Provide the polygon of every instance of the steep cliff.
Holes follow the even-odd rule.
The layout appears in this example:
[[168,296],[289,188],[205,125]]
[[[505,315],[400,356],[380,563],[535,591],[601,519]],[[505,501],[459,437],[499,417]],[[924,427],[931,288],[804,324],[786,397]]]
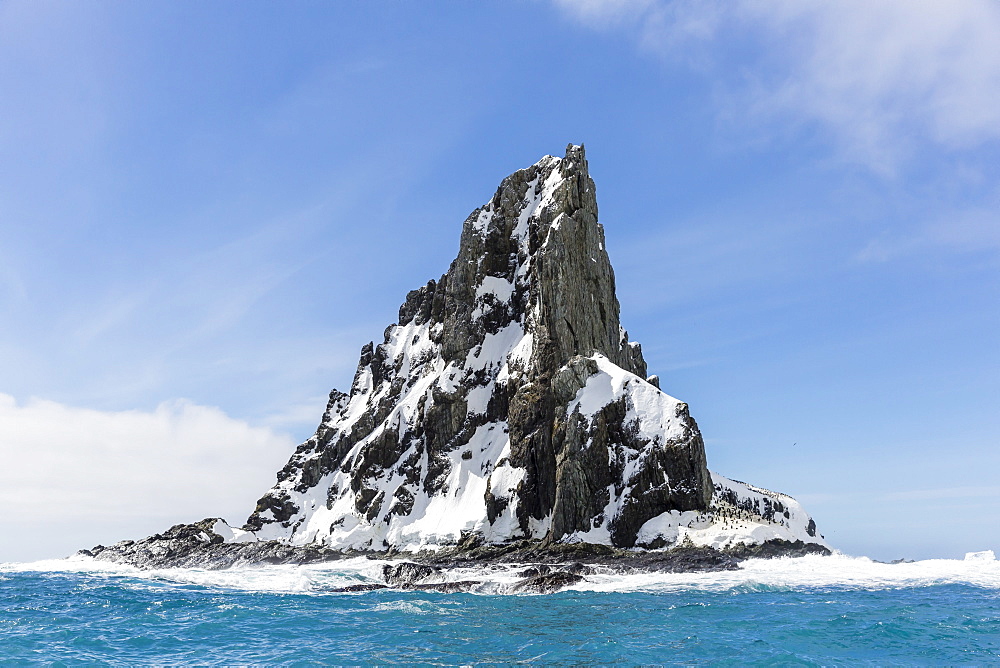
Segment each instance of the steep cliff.
[[614,279],[583,147],[570,145],[564,158],[548,157],[505,178],[491,200],[465,220],[458,255],[445,275],[408,294],[397,323],[386,328],[382,342],[365,344],[350,392],[333,391],[317,433],[299,447],[243,527],[224,537],[226,541],[276,540],[294,545],[318,545],[339,549],[437,548],[470,539],[488,544],[528,538],[542,543],[583,542],[627,546],[665,547],[685,541],[718,547],[776,539],[821,542],[813,523],[793,499],[714,476],[707,470],[703,439],[685,404],[664,393],[647,373],[641,350],[621,326]]
[[[381,343],[364,345],[350,392],[333,391],[317,432],[298,448],[241,529],[213,517],[145,538],[81,551],[94,558],[147,568],[178,567],[222,568],[241,565],[327,561],[360,551],[393,554],[406,550],[434,564],[578,560],[628,568],[678,571],[735,568],[736,559],[829,552],[809,516],[793,498],[709,473],[702,437],[685,404],[661,391],[656,377],[648,377],[641,350],[621,327],[614,280],[583,147],[570,145],[564,158],[548,157],[505,178],[491,200],[465,220],[458,255],[446,274],[409,294]],[[541,589],[581,577],[578,572],[539,574]]]

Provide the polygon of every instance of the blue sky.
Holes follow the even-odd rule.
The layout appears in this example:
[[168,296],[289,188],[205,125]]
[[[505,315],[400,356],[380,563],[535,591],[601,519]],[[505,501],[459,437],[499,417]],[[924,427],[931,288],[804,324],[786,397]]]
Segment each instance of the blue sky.
[[1000,548],[1000,42],[1000,6],[992,2],[668,2],[664,0],[526,0],[500,3],[0,2],[0,498],[6,505],[0,560],[53,556],[213,514],[241,521],[294,446],[314,430],[329,389],[348,387],[361,345],[382,335],[407,291],[442,273],[454,256],[463,218],[490,197],[503,176],[571,143],[586,143],[626,325],[667,392],[688,402],[706,437],[710,467],[725,475],[793,494],[806,505],[831,543],[850,553],[883,558],[961,557],[965,551]]

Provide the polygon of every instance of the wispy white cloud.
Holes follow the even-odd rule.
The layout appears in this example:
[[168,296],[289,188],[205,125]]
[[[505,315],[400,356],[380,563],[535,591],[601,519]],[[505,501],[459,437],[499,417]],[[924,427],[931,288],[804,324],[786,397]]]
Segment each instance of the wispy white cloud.
[[[724,82],[722,98],[737,106],[719,112],[730,117],[782,122],[797,127],[816,125],[836,137],[840,155],[887,174],[895,171],[908,152],[925,141],[949,149],[965,149],[1000,138],[1000,6],[990,0],[958,0],[951,2],[904,0],[819,2],[735,0],[730,2],[676,2],[672,0],[552,0],[576,19],[595,28],[628,29],[642,48],[673,61],[702,64],[713,69],[713,81]],[[734,57],[730,44],[752,45]]]
[[843,503],[845,496],[856,502],[860,501],[868,504],[881,503],[890,503],[920,501],[941,501],[963,499],[988,499],[1000,497],[1000,486],[959,486],[953,487],[914,489],[883,493],[852,489],[846,492],[836,493],[828,493],[824,492],[799,494],[796,498],[804,504],[818,506],[828,504]]
[[[119,539],[138,525],[149,531],[161,530],[173,522],[190,521],[219,515],[240,523],[253,508],[254,502],[274,481],[274,473],[288,457],[294,444],[289,436],[231,418],[218,409],[182,401],[165,402],[152,411],[103,412],[35,399],[19,405],[12,396],[0,394],[0,500],[7,520],[22,525],[23,540],[72,550],[89,545],[61,545],[60,534],[82,536],[80,527],[92,523],[112,530],[116,522],[122,527]],[[32,546],[6,545],[0,561],[17,557],[18,551]]]
[[4,298],[18,302],[24,302],[29,297],[23,281],[19,273],[9,261],[9,259],[0,255],[0,298]]
[[633,22],[647,19],[648,14],[657,10],[662,6],[659,0],[553,0],[556,5],[569,12],[582,21],[594,24],[605,24],[610,21],[617,22]]
[[286,429],[298,427],[304,424],[318,425],[328,402],[328,396],[309,397],[300,403],[283,406],[277,411],[267,414],[263,419],[263,423],[272,428],[279,429]]
[[[69,310],[66,315],[66,327],[77,344],[86,345],[115,332],[150,321],[167,321],[164,330],[176,335],[164,351],[197,344],[221,331],[234,328],[255,305],[320,256],[322,250],[303,255],[298,245],[300,237],[314,236],[324,222],[325,205],[315,205],[299,211],[292,211],[263,222],[236,238],[227,240],[213,248],[176,257],[167,267],[145,276],[129,285],[114,285],[112,293]],[[170,326],[183,321],[183,329]]]
[[952,253],[990,253],[995,256],[1000,250],[1000,212],[978,209],[959,213],[924,224],[908,235],[878,237],[873,239],[854,256],[856,260],[865,263],[885,262],[908,256],[946,251]]
[[884,499],[894,501],[925,501],[982,498],[995,498],[1000,497],[1000,486],[965,486],[957,487],[901,491],[884,495]]

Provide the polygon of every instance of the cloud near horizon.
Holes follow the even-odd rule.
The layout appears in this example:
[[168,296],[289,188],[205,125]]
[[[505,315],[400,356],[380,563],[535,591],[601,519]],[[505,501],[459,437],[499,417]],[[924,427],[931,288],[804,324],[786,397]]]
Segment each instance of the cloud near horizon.
[[[146,522],[182,522],[218,515],[239,523],[249,514],[256,499],[274,482],[274,474],[292,452],[294,443],[288,435],[231,418],[217,408],[197,405],[184,400],[165,401],[152,411],[104,412],[34,398],[20,405],[10,395],[0,394],[0,461],[5,462],[0,474],[0,501],[10,514],[9,521],[31,526],[32,540],[56,546],[54,556],[86,545],[59,545],[58,535],[64,533],[78,536],[88,523],[119,523],[125,533]],[[17,557],[18,546],[6,546],[12,553],[0,555],[0,561]],[[160,531],[169,525],[149,528]]]
[[[832,134],[838,155],[887,175],[894,174],[910,152],[927,143],[948,150],[968,149],[1000,138],[1000,39],[1000,4],[986,0],[967,0],[945,3],[922,0],[887,0],[875,3],[853,0],[831,3],[808,3],[789,0],[680,3],[670,0],[553,0],[554,4],[580,22],[596,29],[626,30],[641,48],[667,60],[707,69],[720,87],[720,117],[776,122],[793,129],[814,126]],[[754,50],[738,49],[749,40]]]

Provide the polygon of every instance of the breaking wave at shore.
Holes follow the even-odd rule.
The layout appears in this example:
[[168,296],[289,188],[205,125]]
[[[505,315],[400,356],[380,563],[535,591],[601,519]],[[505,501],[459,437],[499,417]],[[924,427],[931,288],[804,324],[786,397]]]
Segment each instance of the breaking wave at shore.
[[[582,581],[566,586],[565,590],[621,593],[649,592],[789,590],[832,588],[873,590],[957,584],[1000,590],[1000,562],[988,551],[968,554],[964,560],[939,559],[887,564],[866,558],[840,555],[769,559],[750,559],[740,564],[739,570],[706,573],[620,572],[606,566],[591,566]],[[313,565],[288,565],[218,570],[186,569],[144,570],[97,561],[84,556],[22,564],[0,564],[0,577],[7,573],[42,572],[82,573],[127,579],[156,586],[193,585],[217,589],[255,592],[328,595],[341,588],[382,583],[383,567],[400,562],[376,559],[353,558]],[[506,594],[519,577],[526,564],[487,564],[446,570],[429,578],[425,582],[480,581],[470,593],[487,594]]]

